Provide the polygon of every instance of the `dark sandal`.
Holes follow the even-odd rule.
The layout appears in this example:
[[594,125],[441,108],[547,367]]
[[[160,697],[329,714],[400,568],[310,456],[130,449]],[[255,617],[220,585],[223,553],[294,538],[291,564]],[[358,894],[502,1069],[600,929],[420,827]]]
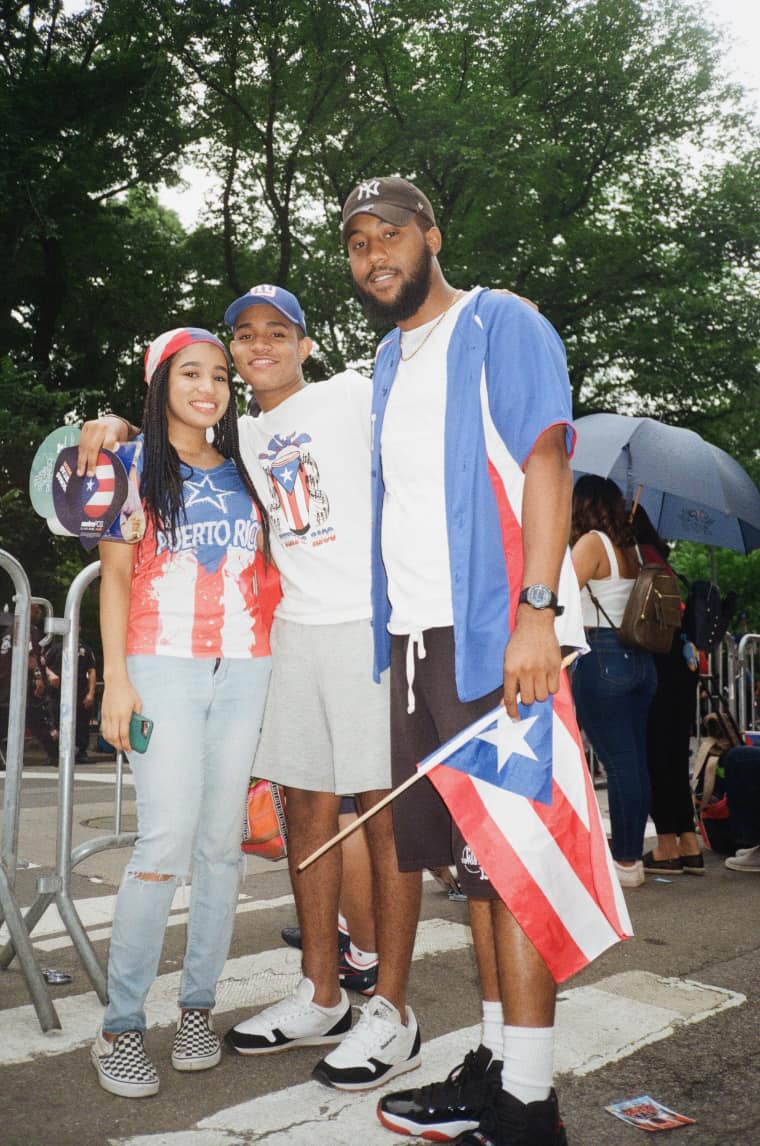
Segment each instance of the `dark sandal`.
[[702,852],[694,855],[685,855],[680,857],[684,873],[700,876],[705,874],[704,858]]
[[655,858],[652,849],[643,855],[643,864],[645,872],[656,874],[659,873],[666,873],[672,875],[684,873],[684,862],[681,856],[670,859],[663,859],[659,860]]

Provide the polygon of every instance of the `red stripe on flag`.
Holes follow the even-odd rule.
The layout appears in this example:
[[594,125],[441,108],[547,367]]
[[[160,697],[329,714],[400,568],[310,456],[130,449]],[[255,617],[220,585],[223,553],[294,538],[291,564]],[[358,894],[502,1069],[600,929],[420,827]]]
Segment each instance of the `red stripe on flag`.
[[[571,840],[575,841],[572,848],[563,848],[575,871],[619,935],[626,934],[620,919],[609,856],[609,849],[601,819],[597,812],[596,795],[586,762],[573,706],[572,695],[566,674],[562,673],[559,689],[554,698],[555,719],[561,721],[572,737],[579,754],[579,768],[585,790],[590,829],[580,823],[574,809],[562,792],[562,804],[556,803],[558,823],[562,823],[562,815],[572,816]],[[540,803],[533,804],[536,813],[558,840],[553,814],[555,801],[550,808]],[[579,832],[588,832],[588,843],[579,851]],[[554,790],[561,791],[555,783]],[[590,863],[588,853],[590,847]]]
[[457,809],[456,819],[460,829],[482,865],[495,889],[529,939],[534,945],[557,982],[561,982],[589,964],[589,958],[579,947],[515,850],[495,825],[478,791],[466,775],[442,765],[431,772],[429,777],[449,807]]
[[519,595],[522,586],[523,564],[523,547],[521,526],[511,506],[503,480],[492,460],[488,459],[488,472],[496,500],[501,529],[503,550],[505,554],[510,598],[510,627],[514,626]]

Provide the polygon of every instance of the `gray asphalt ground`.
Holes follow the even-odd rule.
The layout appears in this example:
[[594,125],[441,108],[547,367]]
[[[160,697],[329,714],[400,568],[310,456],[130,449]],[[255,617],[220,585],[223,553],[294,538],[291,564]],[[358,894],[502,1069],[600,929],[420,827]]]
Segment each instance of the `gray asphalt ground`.
[[[698,1120],[695,1125],[668,1132],[680,1146],[760,1146],[760,876],[728,872],[721,857],[708,853],[706,878],[677,877],[668,882],[652,879],[626,895],[636,937],[614,948],[566,986],[591,985],[617,972],[644,971],[675,980],[691,980],[743,994],[747,1001],[695,1025],[676,1025],[670,1035],[583,1076],[559,1075],[557,1087],[571,1146],[635,1146],[645,1132],[625,1125],[603,1110],[607,1103],[646,1094]],[[99,1146],[136,1135],[155,1134],[154,1145],[191,1146],[198,1138],[190,1132],[199,1120],[223,1109],[306,1081],[319,1054],[307,1048],[253,1060],[225,1055],[219,1068],[202,1075],[179,1075],[167,1066],[173,1030],[166,1025],[149,1032],[149,1049],[161,1068],[162,1088],[158,1098],[143,1102],[112,1098],[98,1087],[85,1046],[62,1054],[43,1054],[31,1061],[0,1066],[0,1143],[4,1146]],[[469,947],[419,959],[414,964],[410,996],[426,1041],[478,1022],[480,1015],[474,961]],[[54,859],[57,775],[30,749],[27,771],[49,772],[49,779],[25,780],[19,855],[48,871]],[[239,914],[231,957],[280,947],[280,928],[295,921],[292,905]],[[127,853],[109,852],[87,859],[74,876],[74,897],[111,896],[116,890]],[[102,834],[110,816],[111,794],[109,786],[81,782],[76,785],[75,841]],[[289,877],[283,864],[258,863],[247,874],[242,891],[257,900],[275,900],[290,893]],[[51,988],[55,1002],[91,989],[72,947],[39,954],[39,964],[67,970],[73,978],[71,985]],[[434,883],[426,883],[422,916],[466,923],[465,904],[450,901]],[[0,1020],[30,1000],[16,963],[0,974]],[[169,930],[160,972],[178,969],[185,929],[176,926]],[[33,901],[39,868],[21,870],[16,884],[22,906]],[[244,1134],[219,1136],[218,1144],[269,1142],[252,1127]],[[329,1120],[313,1134],[313,1146],[334,1146]],[[223,1014],[218,1025],[223,1030],[250,1013],[244,1009]],[[96,772],[107,773],[114,766],[100,757]],[[105,961],[108,943],[97,942],[98,954]],[[389,1143],[411,1141],[383,1131]],[[395,1085],[415,1085],[411,1076]],[[127,793],[126,813],[134,813]]]

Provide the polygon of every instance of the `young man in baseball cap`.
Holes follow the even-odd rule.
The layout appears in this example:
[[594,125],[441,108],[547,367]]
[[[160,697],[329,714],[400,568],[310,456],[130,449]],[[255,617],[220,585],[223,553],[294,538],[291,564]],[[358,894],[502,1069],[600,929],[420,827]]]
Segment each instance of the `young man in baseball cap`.
[[[531,721],[521,719],[517,696],[550,729],[541,758],[548,770],[549,810],[537,798],[522,797],[512,815],[534,828],[527,854],[519,847],[520,833],[501,821],[501,761],[490,781],[477,787],[479,813],[468,822],[467,837],[489,821],[486,868],[429,779],[423,778],[393,803],[397,851],[406,882],[400,901],[407,911],[395,937],[399,949],[410,950],[418,915],[422,868],[455,861],[467,900],[483,1000],[482,1042],[442,1084],[383,1096],[377,1111],[383,1124],[397,1131],[468,1146],[564,1146],[566,1139],[552,1085],[555,982],[631,930],[623,899],[611,867],[561,664],[560,644],[584,648],[578,588],[567,550],[572,482],[568,460],[574,436],[564,349],[550,324],[522,301],[483,290],[458,291],[446,281],[437,258],[443,242],[429,199],[404,178],[365,179],[349,195],[343,208],[342,232],[355,288],[371,319],[395,326],[376,351],[373,397],[373,617],[376,673],[391,668],[391,746],[393,787],[413,775],[417,762],[501,702],[526,737]],[[556,930],[546,889],[579,881],[593,890]],[[577,925],[584,938],[576,961],[564,959],[569,947],[558,937]],[[537,934],[531,911],[547,925]],[[505,842],[492,850],[497,828]]]

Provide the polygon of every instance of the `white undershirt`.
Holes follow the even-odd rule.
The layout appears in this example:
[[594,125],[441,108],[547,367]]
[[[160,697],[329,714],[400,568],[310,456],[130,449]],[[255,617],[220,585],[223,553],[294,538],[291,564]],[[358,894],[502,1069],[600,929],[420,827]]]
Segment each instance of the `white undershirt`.
[[404,634],[453,625],[453,614],[444,485],[444,438],[446,406],[446,360],[449,340],[460,311],[473,292],[465,293],[445,315],[401,335],[401,356],[385,412],[381,442],[381,454],[385,491],[382,522],[382,553],[388,579],[388,589],[392,610],[388,628],[391,633]]

